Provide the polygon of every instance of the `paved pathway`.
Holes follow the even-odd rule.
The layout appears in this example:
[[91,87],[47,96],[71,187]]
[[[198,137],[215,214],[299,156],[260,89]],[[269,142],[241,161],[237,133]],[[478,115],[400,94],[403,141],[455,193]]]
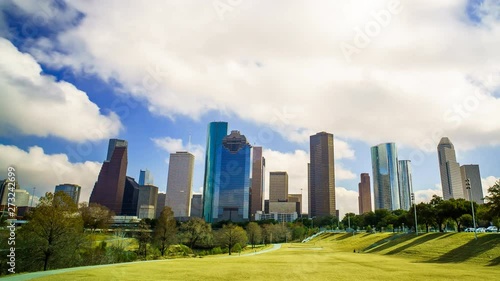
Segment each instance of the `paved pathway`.
[[[167,260],[159,260],[143,261],[124,263],[119,263],[102,265],[88,266],[69,268],[53,270],[46,271],[42,271],[11,276],[0,278],[0,281],[19,281],[30,280],[51,275],[89,269],[106,267],[119,265],[140,263],[149,262],[157,262],[172,261],[176,259],[169,259]],[[219,258],[226,258],[248,256],[261,254],[280,249],[282,244],[273,244],[272,248],[252,253],[246,253],[241,255],[235,254],[226,256],[222,256]]]

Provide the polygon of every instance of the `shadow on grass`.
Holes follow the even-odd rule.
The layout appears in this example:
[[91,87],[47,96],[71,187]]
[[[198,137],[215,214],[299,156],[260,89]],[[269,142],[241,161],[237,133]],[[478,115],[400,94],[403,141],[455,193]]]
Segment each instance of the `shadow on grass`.
[[[497,237],[497,235],[483,235],[479,236],[477,240],[473,239],[467,243],[448,252],[436,258],[428,260],[427,262],[436,263],[458,263],[463,262],[469,259],[477,256],[493,248],[500,246],[500,237]],[[500,264],[500,257],[496,257],[495,259],[491,260],[489,265],[496,265]]]
[[[379,240],[364,249],[363,248],[363,252],[375,253],[391,247],[394,245],[406,240],[410,238],[404,234],[396,234],[398,235],[390,236],[390,237]],[[396,242],[392,243],[391,242],[395,240],[397,240]]]
[[336,238],[335,240],[343,240],[348,238],[353,237],[352,233],[346,233],[342,235],[341,236]]
[[419,237],[414,239],[413,241],[407,244],[392,250],[389,252],[385,254],[387,255],[391,255],[396,254],[409,248],[426,242],[438,238],[436,239],[440,239],[442,238],[440,233],[430,233],[432,234],[423,235]]
[[500,265],[500,256],[496,257],[495,259],[491,260],[489,264],[487,265],[490,266],[496,266]]

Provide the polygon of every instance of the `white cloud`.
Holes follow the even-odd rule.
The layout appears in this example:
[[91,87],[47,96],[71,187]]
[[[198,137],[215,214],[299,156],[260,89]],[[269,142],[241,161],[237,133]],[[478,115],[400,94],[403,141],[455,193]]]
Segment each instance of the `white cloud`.
[[483,192],[483,196],[487,196],[489,194],[488,191],[489,187],[493,186],[496,182],[500,180],[500,178],[493,176],[489,176],[485,178],[482,178],[481,180]]
[[342,219],[343,218],[345,214],[350,212],[355,214],[359,214],[359,210],[358,199],[359,193],[355,191],[349,190],[343,187],[336,187],[336,200],[337,208],[339,211],[340,219]]
[[201,145],[195,144],[194,145],[189,143],[184,145],[182,139],[176,139],[169,137],[164,137],[162,138],[153,138],[151,139],[157,147],[161,148],[169,153],[173,153],[181,151],[187,151],[194,155],[196,163],[204,163],[205,157],[204,149]]
[[51,135],[73,141],[81,142],[89,140],[93,141],[116,136],[122,126],[118,117],[113,111],[106,116],[101,114],[97,105],[90,101],[86,93],[79,90],[73,85],[63,81],[57,81],[51,76],[41,75],[41,68],[31,55],[19,52],[8,40],[0,37],[0,90],[2,94],[2,101],[0,105],[0,135],[15,133],[45,137]]
[[[0,144],[0,167],[6,167],[13,166],[16,170],[16,177],[20,184],[21,188],[26,190],[31,193],[36,186],[35,196],[42,196],[47,192],[54,192],[55,186],[59,184],[66,183],[79,184],[81,188],[80,202],[88,201],[101,167],[101,163],[88,161],[77,163],[72,163],[68,161],[68,157],[64,154],[45,154],[44,150],[37,146],[30,147],[27,152],[15,146],[8,146]],[[7,175],[7,169],[0,172],[0,178],[5,178]]]
[[414,187],[414,191],[417,204],[422,202],[427,203],[431,200],[433,195],[437,195],[438,196],[443,197],[442,191],[441,184],[435,184],[435,188],[433,189],[427,188],[429,189],[418,189]]
[[222,20],[210,2],[184,1],[181,6],[175,2],[157,1],[144,6],[141,2],[103,1],[70,2],[70,6],[85,14],[81,24],[60,34],[54,44],[41,39],[30,50],[40,61],[53,66],[69,65],[77,71],[89,70],[106,80],[115,79],[125,90],[147,102],[152,113],[173,117],[180,114],[196,119],[211,110],[219,110],[274,129],[293,141],[306,141],[311,131],[327,130],[341,136],[373,143],[390,140],[414,147],[429,139],[435,144],[443,134],[450,136],[458,146],[470,148],[487,144],[499,145],[500,123],[496,122],[496,114],[500,109],[500,100],[492,94],[500,85],[498,77],[500,58],[500,26],[497,15],[498,1],[487,0],[477,9],[483,23],[467,23],[466,1],[402,1],[402,12],[392,15],[390,20],[348,63],[340,47],[343,42],[353,42],[358,32],[374,22],[374,13],[387,9],[388,1],[321,1],[308,6],[299,1],[250,1],[234,7]]

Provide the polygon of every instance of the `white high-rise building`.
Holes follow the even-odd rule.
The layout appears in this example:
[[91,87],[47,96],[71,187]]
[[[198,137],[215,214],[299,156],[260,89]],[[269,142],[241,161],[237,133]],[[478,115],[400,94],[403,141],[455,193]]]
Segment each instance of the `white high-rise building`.
[[188,152],[177,152],[170,155],[168,177],[166,196],[166,206],[170,207],[174,213],[174,216],[178,218],[185,218],[190,216],[192,190],[192,186],[194,166],[194,155]]
[[451,142],[448,137],[443,137],[439,143],[437,148],[438,152],[439,165],[440,169],[441,181],[444,201],[453,198],[465,198],[464,193],[464,186],[463,182],[459,163],[456,160],[456,156],[453,144]]

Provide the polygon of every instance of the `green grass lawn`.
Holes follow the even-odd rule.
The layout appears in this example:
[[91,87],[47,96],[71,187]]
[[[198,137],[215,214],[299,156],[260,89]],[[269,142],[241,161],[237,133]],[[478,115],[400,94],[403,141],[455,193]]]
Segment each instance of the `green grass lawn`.
[[[260,255],[248,256],[209,256],[201,258],[178,259],[163,261],[127,264],[78,271],[36,279],[53,281],[62,280],[224,280],[495,280],[500,274],[500,265],[493,263],[500,258],[500,234],[482,234],[477,241],[472,241],[469,233],[445,234],[427,234],[416,237],[411,235],[384,234],[358,234],[354,237],[350,234],[326,234],[306,244],[295,243],[283,245],[281,249]],[[368,249],[362,253],[352,253],[353,249]]]

